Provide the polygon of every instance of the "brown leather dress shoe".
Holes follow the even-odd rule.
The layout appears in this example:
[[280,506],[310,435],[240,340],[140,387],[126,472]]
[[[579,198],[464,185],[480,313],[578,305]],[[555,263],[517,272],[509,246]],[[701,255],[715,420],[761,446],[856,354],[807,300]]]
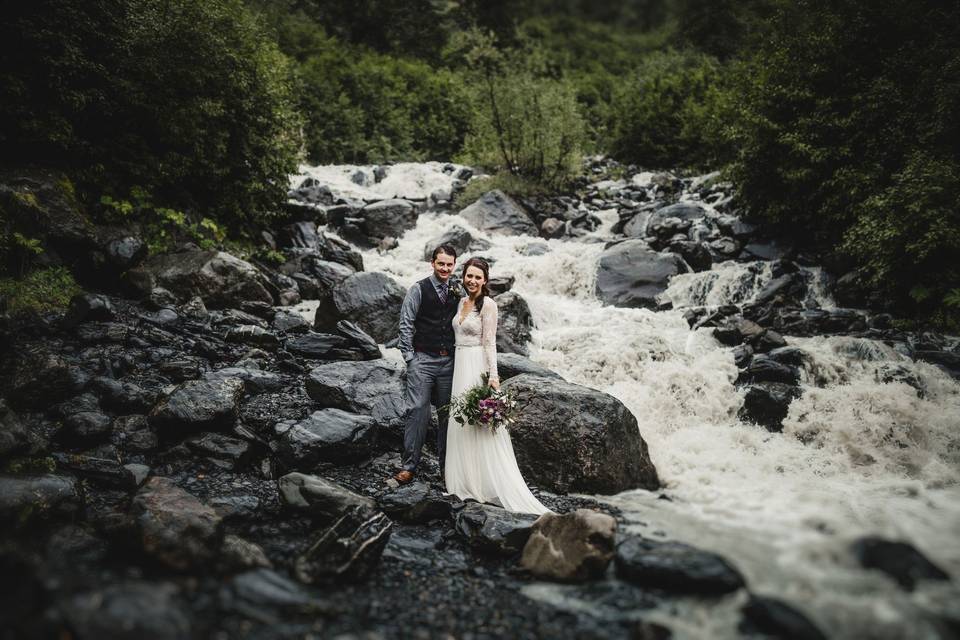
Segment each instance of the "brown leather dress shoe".
[[402,485],[411,482],[414,478],[414,474],[409,471],[404,469],[399,472],[393,476],[393,479]]

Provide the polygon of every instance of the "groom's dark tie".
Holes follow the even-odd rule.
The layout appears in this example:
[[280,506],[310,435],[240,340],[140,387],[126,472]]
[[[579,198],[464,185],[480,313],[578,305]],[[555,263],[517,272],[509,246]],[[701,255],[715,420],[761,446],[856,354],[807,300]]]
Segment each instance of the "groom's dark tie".
[[444,305],[447,301],[447,283],[441,283],[438,288],[437,292],[441,302]]

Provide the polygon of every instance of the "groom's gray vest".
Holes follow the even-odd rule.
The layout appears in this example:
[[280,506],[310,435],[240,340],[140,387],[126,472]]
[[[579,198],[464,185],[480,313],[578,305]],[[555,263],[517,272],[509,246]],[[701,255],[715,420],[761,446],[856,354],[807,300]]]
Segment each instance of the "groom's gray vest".
[[446,303],[442,304],[430,277],[418,282],[421,292],[421,302],[417,316],[414,323],[413,345],[415,350],[437,353],[445,351],[452,355],[455,343],[455,339],[452,323],[456,311],[458,299],[448,294]]

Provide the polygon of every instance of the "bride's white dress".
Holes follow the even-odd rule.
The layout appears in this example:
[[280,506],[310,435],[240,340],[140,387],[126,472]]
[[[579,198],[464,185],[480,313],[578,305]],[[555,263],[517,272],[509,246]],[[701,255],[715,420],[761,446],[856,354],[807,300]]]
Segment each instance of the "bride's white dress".
[[[538,515],[550,511],[529,490],[518,467],[508,431],[503,427],[494,431],[487,427],[470,424],[461,426],[451,416],[448,421],[445,466],[446,490],[462,499],[472,498],[480,502],[498,504],[507,510]],[[465,299],[461,301],[453,321],[456,340],[456,353],[452,383],[452,396],[456,397],[480,382],[482,373],[489,372],[491,377],[497,377],[496,337],[497,317],[497,305],[491,297],[485,297],[481,313],[472,310],[461,324],[460,319]]]

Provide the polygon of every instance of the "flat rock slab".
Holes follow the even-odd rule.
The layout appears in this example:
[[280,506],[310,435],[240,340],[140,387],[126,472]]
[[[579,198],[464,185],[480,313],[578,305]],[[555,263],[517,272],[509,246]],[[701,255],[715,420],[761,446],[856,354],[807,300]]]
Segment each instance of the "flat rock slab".
[[677,274],[689,271],[683,260],[675,254],[654,252],[643,240],[626,240],[606,249],[601,255],[595,283],[595,293],[603,303],[617,307],[640,308],[654,308],[658,305],[657,296],[666,290],[670,279]]
[[279,458],[291,468],[309,470],[319,462],[347,463],[365,458],[370,454],[376,434],[376,423],[372,418],[334,408],[327,408],[315,412],[303,420],[277,423],[276,430],[281,434],[275,449]]
[[404,393],[403,366],[391,360],[378,359],[359,362],[341,362],[322,365],[312,369],[305,383],[307,394],[320,405],[371,416],[379,425],[396,427],[402,423],[405,410]]
[[315,517],[330,523],[335,522],[348,513],[352,512],[364,515],[368,515],[376,511],[376,503],[371,499],[355,493],[331,481],[315,476],[292,472],[278,479],[279,492],[282,502],[289,507],[306,511]]
[[630,536],[619,544],[616,551],[615,561],[617,576],[639,586],[655,588],[673,592],[709,595],[719,595],[735,591],[745,586],[745,581],[741,574],[721,556],[679,542],[661,542],[645,539],[639,536]]
[[460,216],[478,229],[504,235],[528,235],[537,236],[539,231],[535,223],[523,208],[501,190],[493,190],[480,197],[477,201],[460,211]]
[[409,523],[425,523],[436,520],[443,520],[450,516],[452,509],[452,499],[443,495],[423,482],[413,482],[386,493],[379,498],[379,506],[387,515],[393,519]]

